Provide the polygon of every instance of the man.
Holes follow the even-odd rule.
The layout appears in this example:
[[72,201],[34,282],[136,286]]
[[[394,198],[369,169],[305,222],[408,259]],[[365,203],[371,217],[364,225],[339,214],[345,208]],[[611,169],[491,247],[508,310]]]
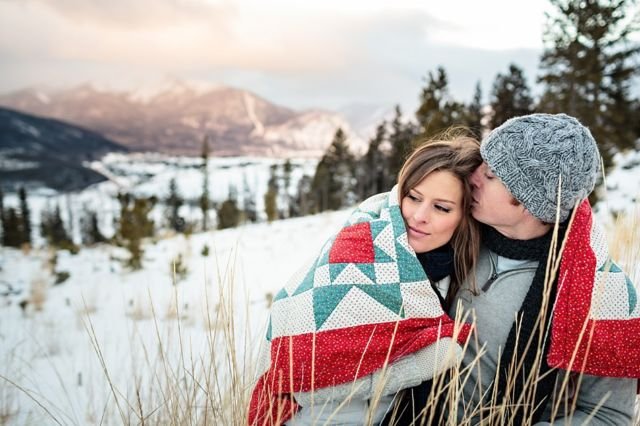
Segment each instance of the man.
[[[609,258],[603,234],[592,220],[590,208],[585,200],[594,188],[600,159],[595,141],[586,127],[567,115],[533,114],[509,120],[489,134],[482,143],[481,152],[484,162],[472,175],[473,199],[472,214],[482,225],[482,246],[476,273],[476,283],[466,283],[456,296],[449,315],[468,313],[468,322],[475,321],[476,337],[472,337],[463,358],[461,369],[450,378],[462,389],[455,394],[449,393],[434,414],[430,404],[433,425],[447,418],[450,425],[472,419],[472,424],[557,424],[630,424],[633,417],[637,378],[640,374],[639,334],[640,316],[636,291],[623,273]],[[404,396],[400,409],[406,411],[398,424],[407,423],[434,394],[426,383]],[[558,245],[553,247],[554,225],[557,221]],[[563,252],[559,254],[565,235],[568,239]]]

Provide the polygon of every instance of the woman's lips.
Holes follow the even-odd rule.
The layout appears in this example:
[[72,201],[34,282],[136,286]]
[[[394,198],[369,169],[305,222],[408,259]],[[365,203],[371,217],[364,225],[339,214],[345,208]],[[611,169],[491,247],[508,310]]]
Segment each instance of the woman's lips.
[[409,233],[415,236],[420,237],[431,235],[429,233],[423,232],[413,227],[409,226]]

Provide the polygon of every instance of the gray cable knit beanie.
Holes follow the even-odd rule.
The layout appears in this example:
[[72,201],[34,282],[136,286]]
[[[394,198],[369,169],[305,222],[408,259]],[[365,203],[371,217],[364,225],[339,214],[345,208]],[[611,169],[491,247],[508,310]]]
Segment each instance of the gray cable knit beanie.
[[504,184],[514,197],[521,203],[536,217],[544,222],[554,223],[556,219],[558,180],[562,176],[560,207],[560,221],[567,219],[573,207],[590,194],[594,187],[600,162],[600,158],[596,143],[589,130],[574,118],[564,114],[533,114],[510,119],[492,131],[481,143],[481,155],[492,171]]

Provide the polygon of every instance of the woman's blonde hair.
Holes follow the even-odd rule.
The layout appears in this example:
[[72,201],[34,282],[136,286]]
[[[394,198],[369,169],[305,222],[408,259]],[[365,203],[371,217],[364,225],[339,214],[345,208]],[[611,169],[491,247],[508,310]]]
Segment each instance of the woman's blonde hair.
[[475,269],[478,257],[480,241],[479,225],[471,216],[472,193],[469,178],[474,171],[482,162],[479,148],[480,144],[478,140],[470,136],[470,132],[465,128],[456,127],[448,130],[432,139],[420,141],[415,149],[406,160],[399,173],[398,179],[400,203],[405,196],[429,174],[436,171],[446,171],[457,177],[463,185],[462,209],[463,213],[461,222],[454,232],[450,242],[454,253],[454,273],[451,277],[451,283],[446,300],[450,303],[462,283],[468,280],[475,292]]

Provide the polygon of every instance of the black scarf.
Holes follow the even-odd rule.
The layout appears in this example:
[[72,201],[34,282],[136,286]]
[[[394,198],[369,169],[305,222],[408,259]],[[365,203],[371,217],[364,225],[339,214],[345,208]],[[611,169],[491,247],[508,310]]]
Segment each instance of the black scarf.
[[[500,374],[497,382],[498,390],[497,402],[503,399],[507,385],[507,378],[509,369],[514,353],[518,354],[517,359],[522,359],[522,354],[530,338],[532,342],[528,351],[524,356],[523,366],[512,388],[510,403],[515,404],[522,393],[526,377],[533,367],[537,350],[538,332],[546,332],[534,326],[541,310],[543,299],[545,272],[549,254],[553,230],[541,237],[530,240],[513,240],[504,236],[491,227],[482,226],[482,241],[489,249],[500,256],[516,260],[534,260],[539,262],[532,282],[518,313],[520,320],[520,332],[518,337],[515,323],[511,329],[496,372]],[[543,398],[551,396],[558,371],[553,371],[538,382],[534,403],[538,408],[532,413],[533,407],[528,412],[533,414],[532,423],[538,422],[544,410],[546,402],[542,403]],[[543,356],[539,371],[538,377],[542,377],[551,370],[546,361],[550,340],[550,332],[544,343]],[[516,412],[513,424],[523,424],[524,411],[520,407]],[[562,242],[566,231],[566,225],[560,224],[557,241]],[[557,278],[552,284],[550,297],[551,305],[555,299],[557,287]],[[545,326],[548,327],[552,309],[548,308],[546,314]],[[558,243],[558,250],[562,244]]]
[[428,252],[417,254],[417,257],[421,264],[435,292],[439,299],[445,313],[449,307],[445,299],[436,287],[435,283],[440,280],[455,273],[454,262],[454,254],[453,249],[450,244],[445,244],[445,245]]

